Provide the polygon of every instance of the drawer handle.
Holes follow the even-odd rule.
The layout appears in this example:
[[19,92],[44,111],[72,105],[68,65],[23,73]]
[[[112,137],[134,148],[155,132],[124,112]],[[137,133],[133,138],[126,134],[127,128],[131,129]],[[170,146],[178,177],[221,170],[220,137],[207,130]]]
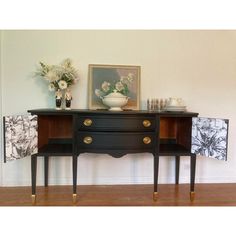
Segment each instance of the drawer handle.
[[151,138],[149,137],[144,137],[143,139],[143,143],[146,144],[150,144],[151,142]]
[[92,121],[91,119],[85,119],[83,123],[85,126],[91,126],[93,122]]
[[143,120],[143,126],[146,127],[150,127],[151,126],[151,122],[148,120]]
[[86,144],[91,144],[93,140],[92,137],[88,136],[86,136],[85,138],[84,136],[83,142]]

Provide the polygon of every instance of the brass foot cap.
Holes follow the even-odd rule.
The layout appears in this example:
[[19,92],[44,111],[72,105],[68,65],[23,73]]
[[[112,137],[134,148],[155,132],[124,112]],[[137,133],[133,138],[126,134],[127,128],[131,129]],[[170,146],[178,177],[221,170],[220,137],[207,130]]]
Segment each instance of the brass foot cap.
[[74,204],[76,202],[77,198],[77,194],[73,194],[72,196]]
[[33,204],[37,203],[36,202],[36,195],[31,195],[32,203]]
[[190,200],[193,201],[195,197],[195,192],[190,192]]
[[156,201],[157,201],[158,197],[158,192],[154,192],[153,195],[153,200]]

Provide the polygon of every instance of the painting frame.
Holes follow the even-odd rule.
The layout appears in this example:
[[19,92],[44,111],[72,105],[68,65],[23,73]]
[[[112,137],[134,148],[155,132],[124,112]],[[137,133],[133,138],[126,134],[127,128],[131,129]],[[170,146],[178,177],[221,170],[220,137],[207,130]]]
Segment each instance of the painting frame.
[[119,65],[97,64],[89,64],[88,73],[88,105],[89,109],[93,110],[108,109],[102,102],[101,98],[98,97],[95,93],[95,89],[101,89],[101,84],[105,81],[112,83],[119,80],[122,76],[126,76],[130,73],[134,75],[133,80],[129,88],[129,92],[126,96],[130,97],[127,105],[123,107],[123,110],[140,110],[140,84],[141,66],[133,65]]

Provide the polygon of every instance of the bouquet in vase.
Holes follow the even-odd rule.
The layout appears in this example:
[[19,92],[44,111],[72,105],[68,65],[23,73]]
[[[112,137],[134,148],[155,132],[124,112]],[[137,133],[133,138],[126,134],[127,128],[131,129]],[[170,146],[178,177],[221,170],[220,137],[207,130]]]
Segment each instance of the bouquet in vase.
[[[78,79],[78,72],[72,65],[72,61],[69,59],[65,59],[61,64],[57,65],[51,65],[41,62],[39,62],[40,66],[37,71],[35,75],[39,76],[49,83],[48,86],[49,91],[54,92],[55,92],[56,102],[56,106],[59,110],[61,107],[61,102],[63,98],[63,94],[65,99],[66,100],[70,100],[71,102],[72,97],[70,93],[70,89],[69,88],[73,85],[77,83]],[[65,103],[69,105],[69,101]],[[66,108],[68,108],[67,105]]]

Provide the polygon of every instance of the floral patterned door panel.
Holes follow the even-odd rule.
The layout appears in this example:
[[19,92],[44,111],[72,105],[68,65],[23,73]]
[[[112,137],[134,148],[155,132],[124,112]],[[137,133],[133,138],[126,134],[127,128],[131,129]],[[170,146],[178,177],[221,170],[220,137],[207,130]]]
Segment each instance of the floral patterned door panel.
[[5,162],[22,158],[37,153],[38,140],[37,121],[37,116],[33,115],[25,116],[19,115],[17,116],[6,116],[3,118],[4,124],[4,162]]
[[222,160],[226,161],[227,159],[227,150],[228,136],[228,132],[229,120],[223,119],[208,118],[194,117],[192,120],[192,145],[191,152],[196,154],[198,155],[210,157],[220,160]]

